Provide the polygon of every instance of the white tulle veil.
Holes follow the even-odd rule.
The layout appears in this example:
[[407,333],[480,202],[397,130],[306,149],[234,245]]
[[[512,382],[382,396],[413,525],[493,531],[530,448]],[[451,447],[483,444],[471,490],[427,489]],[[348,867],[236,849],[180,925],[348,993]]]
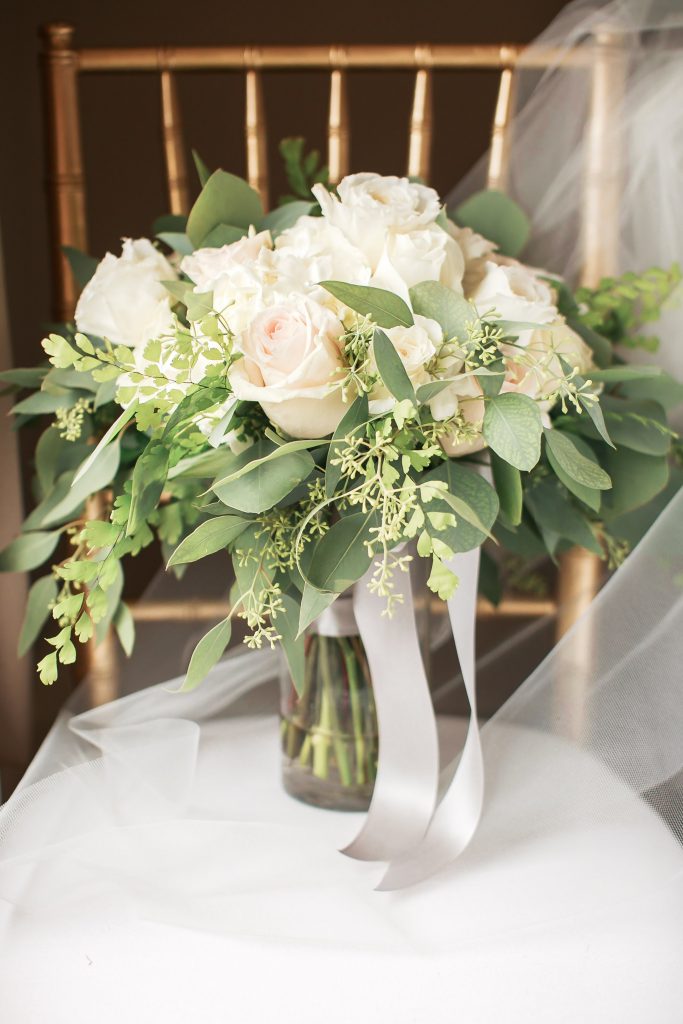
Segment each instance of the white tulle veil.
[[[661,906],[674,935],[683,899],[683,494],[677,494],[581,620],[483,729],[487,795],[483,819],[472,845],[453,868],[405,894],[372,893],[367,866],[349,862],[335,851],[344,828],[338,816],[296,808],[294,827],[276,803],[264,818],[265,788],[243,786],[237,753],[246,735],[261,743],[258,720],[268,721],[276,706],[277,659],[270,653],[235,653],[193,694],[172,694],[173,684],[142,688],[158,671],[160,647],[171,643],[152,628],[141,636],[136,669],[123,670],[131,694],[99,709],[85,711],[79,696],[65,709],[21,786],[0,812],[0,924],[8,938],[20,933],[27,919],[63,922],[96,909],[117,919],[139,916],[199,930],[237,934],[238,926],[271,941],[289,939],[296,919],[297,941],[377,948],[383,943],[375,916],[378,899],[398,935],[415,928],[425,946],[449,950],[504,938],[516,941],[530,929],[594,929]],[[598,25],[621,32],[629,56],[621,111],[611,130],[624,163],[619,226],[618,270],[679,261],[683,244],[683,68],[680,5],[633,0],[605,4],[572,3],[534,45],[556,47],[561,54],[583,45]],[[521,69],[508,187],[533,218],[533,236],[526,257],[576,280],[581,270],[581,160],[584,144],[589,82],[561,60],[554,69]],[[674,308],[658,330],[664,339],[659,358],[672,373],[683,376],[683,314]],[[315,885],[326,920],[298,922],[302,892]],[[522,874],[515,851],[535,843],[539,852],[533,877]],[[277,786],[277,739],[269,734],[263,776]],[[484,183],[482,162],[453,193],[456,201]],[[233,747],[218,755],[212,745],[218,729],[229,718]],[[569,864],[562,854],[581,835],[582,855]],[[346,913],[349,899],[363,927],[351,926]],[[419,932],[417,900],[431,931]],[[178,655],[187,641],[176,633],[171,640]],[[503,672],[508,649],[498,655]]]

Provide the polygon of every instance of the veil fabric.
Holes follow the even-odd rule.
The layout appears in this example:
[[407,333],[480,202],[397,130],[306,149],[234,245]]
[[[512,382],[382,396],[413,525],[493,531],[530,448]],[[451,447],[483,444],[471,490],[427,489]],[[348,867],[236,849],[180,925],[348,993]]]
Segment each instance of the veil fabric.
[[[185,661],[193,629],[142,628],[133,663],[124,669],[125,696],[93,710],[79,691],[62,712],[20,786],[0,811],[0,1010],[8,1023],[148,1021],[259,1024],[272,1018],[294,1023],[391,1020],[394,1024],[541,1020],[678,1024],[683,997],[680,963],[683,910],[683,491],[674,496],[644,538],[571,631],[482,729],[486,778],[485,808],[478,833],[457,863],[412,889],[394,893],[372,891],[384,868],[347,859],[338,852],[359,829],[360,816],[314,810],[292,800],[278,789],[278,657],[270,652],[232,652],[194,693],[177,694],[167,666]],[[578,47],[597,23],[618,18],[629,41],[626,118],[617,129],[628,154],[619,246],[620,267],[637,269],[679,258],[683,235],[681,63],[664,55],[683,10],[637,0],[570,5],[537,44]],[[584,144],[586,81],[562,65],[543,74],[522,69],[511,168],[511,191],[533,215],[532,259],[575,279],[580,267],[578,150]],[[681,332],[660,351],[665,366],[683,376]],[[465,738],[457,720],[442,721],[444,750],[455,753]],[[660,57],[652,60],[640,36],[664,28],[655,41]],[[469,193],[480,182],[480,166],[454,195]],[[497,660],[504,673],[510,642]]]

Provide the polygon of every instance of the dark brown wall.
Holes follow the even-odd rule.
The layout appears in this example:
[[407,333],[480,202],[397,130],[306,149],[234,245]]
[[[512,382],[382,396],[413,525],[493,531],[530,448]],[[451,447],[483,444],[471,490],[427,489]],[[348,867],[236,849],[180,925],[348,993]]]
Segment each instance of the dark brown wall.
[[[0,175],[0,220],[4,237],[12,333],[16,362],[29,364],[39,356],[40,326],[50,315],[42,117],[38,62],[40,25],[49,21],[68,20],[77,26],[80,45],[398,42],[525,42],[536,36],[564,5],[562,0],[491,0],[481,4],[424,0],[408,3],[393,0],[342,0],[336,3],[190,3],[186,0],[119,0],[114,5],[98,0],[0,0],[0,37],[3,41],[0,81],[2,132]],[[165,205],[158,120],[158,82],[154,75],[89,77],[82,91],[86,169],[91,185],[88,195],[91,252],[101,254],[123,234],[141,235]],[[447,191],[485,148],[495,93],[494,75],[457,73],[436,76],[436,145],[433,184]],[[408,74],[359,74],[352,76],[352,168],[388,172],[403,170],[411,84]],[[210,165],[243,171],[242,82],[239,75],[191,74],[182,77],[181,96],[188,143],[197,147]],[[325,75],[267,75],[266,94],[272,149],[285,134],[303,134],[315,145],[323,145],[327,94]]]

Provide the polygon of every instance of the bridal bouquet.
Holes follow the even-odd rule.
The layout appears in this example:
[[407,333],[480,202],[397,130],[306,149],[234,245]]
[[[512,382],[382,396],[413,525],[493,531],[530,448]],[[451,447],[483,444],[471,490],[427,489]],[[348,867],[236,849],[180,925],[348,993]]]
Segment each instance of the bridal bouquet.
[[[647,502],[666,485],[672,437],[665,410],[681,396],[677,383],[653,367],[625,365],[614,344],[636,339],[640,325],[653,318],[679,278],[676,270],[630,275],[572,295],[560,280],[515,260],[528,229],[522,212],[499,193],[479,193],[449,216],[436,191],[417,181],[368,173],[349,175],[335,189],[305,180],[311,164],[299,167],[299,198],[264,216],[259,197],[244,181],[219,169],[211,174],[199,162],[203,188],[188,218],[164,218],[153,240],[124,240],[120,256],[109,254],[99,263],[70,254],[83,285],[73,324],[43,340],[50,365],[4,374],[7,384],[37,389],[13,409],[19,418],[51,417],[36,449],[37,502],[20,535],[0,556],[2,569],[28,571],[49,560],[63,540],[61,557],[31,590],[21,647],[31,645],[49,613],[57,625],[38,671],[46,684],[76,657],[75,641],[87,641],[114,623],[127,650],[133,643],[132,617],[122,600],[122,561],[159,537],[174,570],[223,549],[231,556],[236,581],[229,614],[198,642],[185,683],[194,687],[222,655],[230,639],[232,616],[245,620],[253,648],[282,641],[297,687],[303,686],[303,632],[320,613],[359,580],[383,600],[387,616],[396,609],[396,580],[414,557],[430,560],[429,588],[446,601],[459,584],[449,560],[493,537],[507,546],[557,553],[575,543],[615,561],[624,552],[613,525],[623,513]],[[86,518],[85,501],[94,493],[105,493],[109,507],[102,518]]]

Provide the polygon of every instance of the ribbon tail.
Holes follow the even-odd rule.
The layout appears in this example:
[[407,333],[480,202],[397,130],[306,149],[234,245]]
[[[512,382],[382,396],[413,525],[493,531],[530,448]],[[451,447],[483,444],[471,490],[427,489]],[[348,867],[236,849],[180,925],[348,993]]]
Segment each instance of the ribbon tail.
[[484,767],[476,704],[475,653],[476,605],[480,550],[476,549],[456,556],[446,564],[460,577],[460,584],[453,598],[448,601],[448,610],[464,683],[471,711],[466,740],[450,784],[439,805],[423,840],[413,851],[391,864],[377,888],[382,891],[401,889],[426,879],[454,860],[465,850],[476,831],[481,815],[484,793]]
[[354,611],[370,667],[377,713],[380,757],[372,800],[364,825],[355,839],[342,852],[357,859],[389,861],[404,854],[421,842],[433,814],[438,796],[439,758],[437,729],[427,678],[419,646],[409,573],[398,572],[395,579],[395,594],[403,599],[396,605],[391,619],[382,614],[386,605],[385,599],[370,591],[368,584],[372,574],[371,569],[354,589]]

